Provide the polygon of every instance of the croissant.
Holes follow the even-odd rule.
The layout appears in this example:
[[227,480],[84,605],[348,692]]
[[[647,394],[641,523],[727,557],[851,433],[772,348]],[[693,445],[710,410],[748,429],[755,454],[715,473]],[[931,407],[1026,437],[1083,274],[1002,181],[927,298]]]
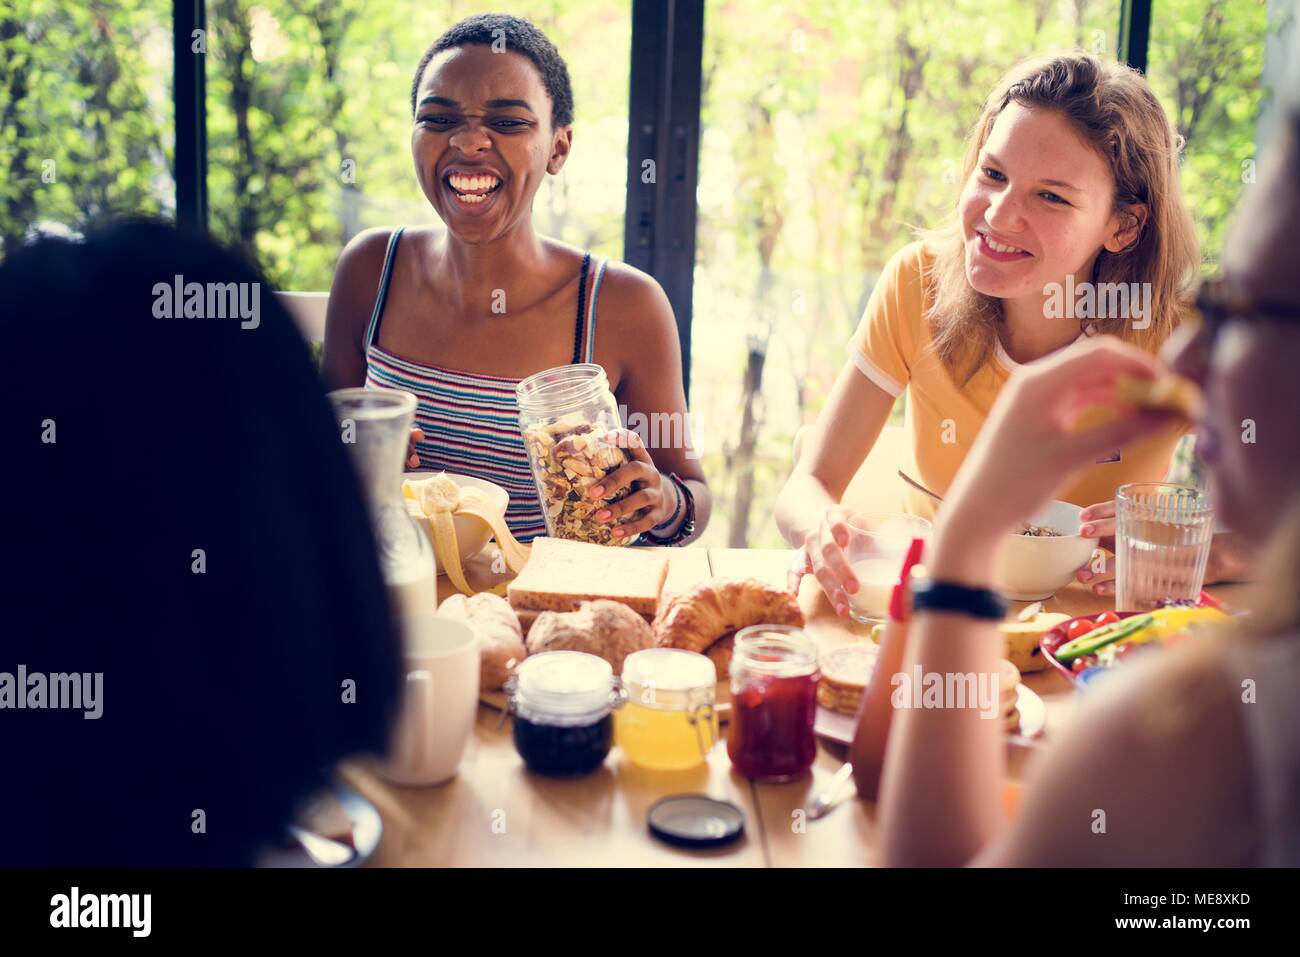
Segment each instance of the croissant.
[[722,676],[730,659],[732,638],[738,629],[758,624],[804,625],[804,619],[794,594],[755,579],[712,579],[668,600],[653,625],[657,645],[708,653]]
[[723,637],[708,648],[705,653],[715,665],[718,680],[722,680],[728,676],[730,663],[734,652],[734,633]]

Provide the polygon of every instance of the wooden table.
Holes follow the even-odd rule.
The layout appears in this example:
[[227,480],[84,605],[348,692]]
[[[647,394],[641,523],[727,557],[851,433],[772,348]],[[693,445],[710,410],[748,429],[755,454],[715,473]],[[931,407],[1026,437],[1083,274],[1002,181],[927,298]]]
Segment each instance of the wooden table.
[[[844,762],[846,748],[822,741],[810,776],[784,785],[754,784],[732,770],[724,745],[715,746],[705,766],[683,773],[648,772],[623,760],[617,747],[597,772],[574,780],[551,779],[526,772],[513,747],[509,725],[498,711],[482,705],[472,741],[456,779],[435,788],[402,788],[388,784],[363,763],[347,764],[340,772],[381,811],[385,833],[372,863],[379,866],[857,866],[879,864],[873,805],[851,799],[820,821],[808,821],[803,810]],[[746,814],[746,834],[738,843],[712,851],[687,851],[668,846],[648,835],[645,822],[646,809],[661,797],[687,792],[702,793],[736,803]],[[753,577],[784,587],[787,580],[788,550],[671,549],[667,590],[679,591],[711,575]],[[869,639],[868,629],[837,617],[813,578],[804,578],[799,597],[809,633],[822,648]],[[1076,696],[1066,679],[1050,670],[1024,676],[1024,682],[1044,699],[1048,714],[1044,740],[1070,720]],[[1047,610],[1077,615],[1103,611],[1113,604],[1074,584],[1044,604]],[[480,565],[467,571],[475,588],[503,580]],[[1212,589],[1223,599],[1245,605],[1243,585]],[[1028,749],[1011,749],[1011,777],[1019,778]],[[439,579],[439,600],[451,593],[451,585]]]

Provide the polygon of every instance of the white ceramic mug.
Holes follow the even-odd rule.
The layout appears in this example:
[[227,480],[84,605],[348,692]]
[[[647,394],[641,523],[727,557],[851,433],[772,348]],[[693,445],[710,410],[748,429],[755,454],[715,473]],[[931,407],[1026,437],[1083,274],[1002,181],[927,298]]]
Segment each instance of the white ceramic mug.
[[407,786],[428,786],[443,783],[455,775],[472,733],[477,711],[480,674],[480,653],[477,635],[462,621],[435,615],[403,619],[405,680],[398,719],[392,732],[388,754],[380,765],[380,772],[392,783]]

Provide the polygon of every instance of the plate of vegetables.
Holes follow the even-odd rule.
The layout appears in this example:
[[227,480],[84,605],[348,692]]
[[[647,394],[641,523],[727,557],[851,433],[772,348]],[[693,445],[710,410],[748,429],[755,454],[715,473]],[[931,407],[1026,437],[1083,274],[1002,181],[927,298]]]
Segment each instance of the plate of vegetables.
[[1234,621],[1211,596],[1202,593],[1198,599],[1168,600],[1165,605],[1150,612],[1114,611],[1071,619],[1058,625],[1043,636],[1040,646],[1047,661],[1074,684],[1084,684],[1136,654],[1145,654],[1215,630]]

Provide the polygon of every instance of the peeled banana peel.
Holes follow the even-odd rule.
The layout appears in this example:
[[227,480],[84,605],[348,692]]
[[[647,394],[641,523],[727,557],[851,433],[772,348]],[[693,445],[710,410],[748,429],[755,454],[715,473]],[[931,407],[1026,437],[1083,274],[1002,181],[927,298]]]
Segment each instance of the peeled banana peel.
[[500,513],[480,490],[470,487],[462,488],[444,473],[418,482],[403,481],[403,497],[415,501],[431,528],[436,558],[452,583],[461,593],[475,594],[465,577],[455,532],[454,515],[464,515],[478,519],[487,525],[496,541],[506,565],[517,574],[529,560],[530,548],[515,539]]
[[481,490],[471,487],[460,489],[459,506],[456,510],[456,514],[463,514],[478,518],[485,522],[491,530],[508,568],[518,574],[530,558],[530,547],[522,544],[515,539],[499,512],[494,507]]

